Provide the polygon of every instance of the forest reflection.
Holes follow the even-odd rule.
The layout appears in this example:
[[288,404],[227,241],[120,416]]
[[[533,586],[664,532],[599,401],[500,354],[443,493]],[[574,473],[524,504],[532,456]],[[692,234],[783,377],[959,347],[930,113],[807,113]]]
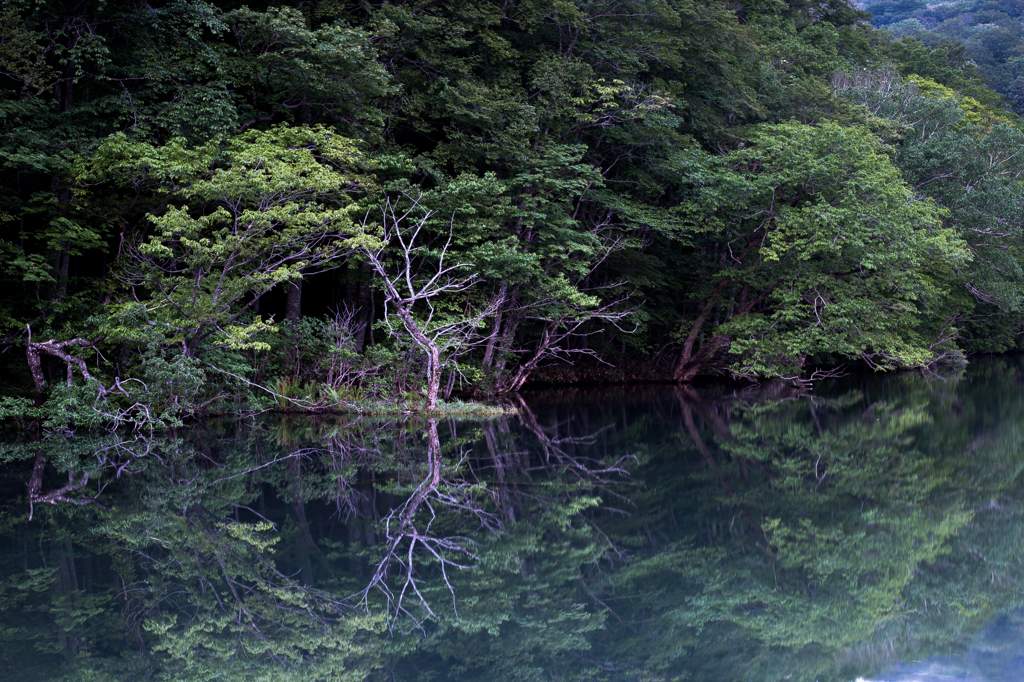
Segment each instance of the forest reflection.
[[1008,652],[1024,635],[1019,611],[1024,593],[1021,363],[1005,360],[975,363],[962,377],[903,376],[835,381],[805,393],[787,386],[560,390],[525,395],[516,415],[483,421],[445,419],[221,420],[161,435],[53,437],[5,444],[0,491],[0,678],[34,680],[387,680],[391,679],[746,680],[902,679],[913,660],[958,661],[956,670],[992,680],[1016,666]]

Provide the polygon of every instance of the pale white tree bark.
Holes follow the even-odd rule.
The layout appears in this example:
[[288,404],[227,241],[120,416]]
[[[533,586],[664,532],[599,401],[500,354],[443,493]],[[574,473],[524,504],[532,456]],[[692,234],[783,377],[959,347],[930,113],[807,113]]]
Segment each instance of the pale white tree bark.
[[481,309],[467,311],[454,319],[440,316],[434,305],[440,297],[464,292],[480,281],[472,263],[451,260],[452,226],[450,220],[448,237],[443,244],[428,251],[424,230],[435,212],[422,205],[420,196],[403,195],[397,199],[386,197],[379,207],[377,215],[367,215],[363,227],[369,231],[380,225],[380,245],[375,247],[364,247],[360,250],[383,285],[385,309],[384,319],[393,337],[399,334],[390,321],[396,316],[404,331],[424,354],[426,362],[425,410],[436,410],[442,375],[445,366],[453,357],[464,353],[483,342],[480,333],[483,321],[494,314],[502,301],[493,299]]

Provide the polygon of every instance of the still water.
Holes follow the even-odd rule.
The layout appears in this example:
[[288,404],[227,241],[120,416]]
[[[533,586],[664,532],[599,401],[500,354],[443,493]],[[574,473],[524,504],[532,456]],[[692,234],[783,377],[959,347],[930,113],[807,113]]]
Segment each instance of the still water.
[[0,680],[209,680],[242,681],[353,680],[1024,680],[1024,361],[1008,358],[976,362],[956,376],[854,377],[817,385],[810,393],[773,385],[742,391],[722,386],[552,390],[524,394],[517,415],[483,421],[262,418],[211,422],[169,434],[99,434],[6,443],[0,457]]

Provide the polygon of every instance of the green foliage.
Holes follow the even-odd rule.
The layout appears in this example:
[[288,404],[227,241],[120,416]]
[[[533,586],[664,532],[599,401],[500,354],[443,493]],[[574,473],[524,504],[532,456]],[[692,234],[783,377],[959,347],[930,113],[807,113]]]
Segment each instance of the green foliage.
[[[98,338],[93,399],[76,379],[43,410],[7,400],[2,413],[27,425],[51,414],[54,429],[80,424],[170,424],[205,413],[299,404],[318,410],[342,403],[411,405],[439,379],[442,397],[514,392],[552,360],[641,364],[645,376],[688,381],[700,374],[804,378],[816,368],[851,362],[888,370],[960,359],[962,351],[1015,349],[1021,327],[1016,115],[1001,108],[1015,100],[1019,16],[979,1],[937,6],[882,0],[867,7],[893,34],[871,29],[866,12],[843,0],[749,3],[637,0],[558,4],[461,0],[361,3],[341,1],[251,6],[202,0],[67,4],[3,0],[0,14],[0,344],[23,350],[29,324],[36,340]],[[434,371],[411,333],[400,332],[381,272],[406,272],[408,284],[428,282],[446,263],[466,281],[415,305],[410,318],[433,334],[458,328]],[[3,396],[20,400],[32,387],[20,352],[0,353]],[[382,245],[380,207],[394,207],[398,226],[419,225],[413,251]],[[51,387],[67,367],[48,355],[41,369]],[[384,268],[375,271],[364,257],[379,250]],[[326,315],[341,309],[350,317],[340,327]]]
[[365,191],[365,177],[352,173],[364,162],[354,143],[323,127],[299,128],[279,127],[267,132],[251,131],[227,141],[223,153],[213,144],[191,151],[181,139],[159,148],[117,137],[107,140],[82,176],[89,179],[110,172],[140,173],[158,183],[176,201],[197,204],[205,208],[193,212],[187,203],[167,206],[163,214],[149,216],[156,233],[139,245],[126,269],[127,282],[152,292],[145,308],[153,322],[168,330],[168,343],[180,343],[186,355],[194,356],[198,347],[207,341],[233,349],[266,349],[266,344],[251,338],[270,326],[260,318],[243,319],[256,300],[278,284],[296,279],[302,272],[319,270],[346,248],[341,241],[355,234],[352,192]]
[[[971,259],[965,244],[942,223],[942,212],[930,201],[921,201],[904,182],[885,149],[869,131],[829,124],[814,127],[793,123],[755,128],[748,133],[749,145],[717,158],[695,151],[680,161],[694,187],[694,199],[683,210],[699,240],[710,240],[731,255],[726,268],[708,273],[716,287],[732,287],[734,297],[720,314],[725,322],[709,333],[727,340],[735,374],[758,376],[798,374],[808,360],[821,356],[862,360],[879,369],[929,364],[941,352],[956,352],[936,345],[928,335],[927,320],[945,293],[945,283],[954,270]],[[760,309],[750,309],[749,300],[763,299]]]
[[860,84],[840,90],[845,96],[868,107],[876,114],[893,120],[903,127],[896,160],[906,179],[947,210],[946,224],[955,229],[971,250],[971,264],[961,271],[963,284],[954,307],[964,324],[965,345],[972,350],[1000,351],[1015,347],[1015,322],[996,311],[1017,311],[1022,303],[1020,253],[1022,234],[1018,208],[1023,198],[1018,178],[1022,170],[1017,153],[1024,139],[1019,128],[993,116],[994,112],[925,79],[910,77],[905,84],[894,86],[886,75],[863,75]]

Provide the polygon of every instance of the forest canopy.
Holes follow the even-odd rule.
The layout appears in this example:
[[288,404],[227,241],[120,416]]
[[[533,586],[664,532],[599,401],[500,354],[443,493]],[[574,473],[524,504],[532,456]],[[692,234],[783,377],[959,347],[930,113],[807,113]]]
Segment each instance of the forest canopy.
[[[505,394],[547,377],[689,381],[703,375],[804,380],[844,367],[892,370],[961,362],[968,353],[1016,350],[1024,323],[1021,219],[1022,127],[1011,75],[1017,52],[984,33],[987,63],[974,46],[942,43],[907,29],[875,30],[868,13],[848,3],[646,0],[566,2],[308,2],[275,5],[201,1],[69,3],[2,0],[0,4],[0,342],[0,416],[60,429],[89,424],[168,425],[201,414],[257,409],[319,410],[379,405],[435,410],[456,396]],[[869,6],[876,23],[909,13],[939,11],[885,1]]]

